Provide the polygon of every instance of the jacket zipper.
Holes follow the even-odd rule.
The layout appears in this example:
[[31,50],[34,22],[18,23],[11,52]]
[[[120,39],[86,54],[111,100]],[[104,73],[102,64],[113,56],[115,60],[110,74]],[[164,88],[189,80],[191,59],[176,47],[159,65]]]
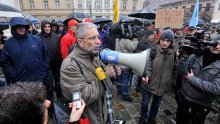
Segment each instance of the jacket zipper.
[[166,54],[164,52],[163,55],[164,53],[163,65],[162,72],[160,76],[159,84],[157,90],[157,94],[159,94],[159,90],[161,83],[162,75],[164,70],[164,66],[166,58]]

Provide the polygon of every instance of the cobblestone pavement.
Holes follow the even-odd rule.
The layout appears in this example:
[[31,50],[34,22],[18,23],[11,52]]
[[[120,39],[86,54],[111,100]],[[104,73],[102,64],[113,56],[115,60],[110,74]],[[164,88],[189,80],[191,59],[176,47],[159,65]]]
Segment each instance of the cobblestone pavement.
[[[123,101],[121,100],[121,96],[119,95],[117,95],[115,87],[112,87],[113,102],[114,116],[117,117],[121,117],[125,119],[126,120],[126,124],[138,124],[138,121],[140,116],[141,98],[141,94],[136,93],[135,90],[131,90],[135,88],[131,88],[130,92],[131,96],[134,100],[132,103]],[[175,124],[175,118],[176,110],[177,106],[175,101],[174,94],[171,92],[166,95],[163,98],[158,115],[156,119],[157,124]],[[215,121],[217,117],[219,108],[220,108],[220,105],[216,103],[214,103],[212,107],[212,109],[208,116],[207,116],[205,124],[214,124]]]

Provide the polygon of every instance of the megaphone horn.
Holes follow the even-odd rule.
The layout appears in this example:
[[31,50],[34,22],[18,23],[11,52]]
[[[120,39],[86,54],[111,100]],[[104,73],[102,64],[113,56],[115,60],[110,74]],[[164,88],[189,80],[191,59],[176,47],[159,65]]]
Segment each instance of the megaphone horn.
[[146,64],[148,63],[150,56],[150,49],[148,49],[142,52],[138,53],[128,54],[130,53],[122,53],[115,51],[104,49],[100,52],[100,54],[101,60],[105,62],[115,64],[119,64],[124,65],[130,68],[136,72],[140,77],[146,76]]

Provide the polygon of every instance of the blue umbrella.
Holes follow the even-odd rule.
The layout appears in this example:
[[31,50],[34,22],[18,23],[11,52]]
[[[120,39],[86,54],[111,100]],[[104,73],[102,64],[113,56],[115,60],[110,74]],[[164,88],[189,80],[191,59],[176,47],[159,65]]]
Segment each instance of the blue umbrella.
[[40,20],[39,20],[35,17],[30,14],[26,13],[23,13],[23,14],[27,19],[27,20],[33,24],[41,23],[40,22]]

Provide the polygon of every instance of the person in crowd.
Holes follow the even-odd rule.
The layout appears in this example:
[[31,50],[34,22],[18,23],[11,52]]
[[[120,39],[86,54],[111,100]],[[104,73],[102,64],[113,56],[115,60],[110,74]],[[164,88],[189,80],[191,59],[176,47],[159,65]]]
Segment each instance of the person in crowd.
[[209,23],[205,23],[203,26],[202,31],[203,29],[205,33],[206,32],[210,31]]
[[[141,41],[138,41],[138,42],[136,49],[132,52],[134,53],[138,53],[150,48],[153,48],[156,44],[154,31],[152,30],[147,30],[143,32],[143,37],[145,38]],[[136,92],[141,92],[141,84],[142,80],[141,77],[140,77],[134,73],[132,76],[132,80],[133,82],[131,83],[136,84],[137,84],[136,87]]]
[[38,32],[41,32],[41,28],[40,23],[34,23],[34,26]]
[[9,83],[14,83],[20,81],[38,81],[42,82],[47,83],[48,79],[49,67],[49,62],[50,58],[49,53],[47,48],[43,42],[39,37],[32,35],[28,34],[27,30],[28,30],[30,26],[26,20],[24,18],[20,17],[14,17],[10,19],[11,33],[13,36],[6,41],[3,48],[1,57],[0,59],[0,63],[5,73],[9,78],[10,82],[6,82]]
[[209,42],[211,37],[210,33],[206,32],[206,34],[205,32],[202,40],[205,42]]
[[69,21],[68,24],[68,30],[67,34],[62,37],[60,46],[61,50],[61,54],[63,59],[65,59],[68,55],[70,47],[75,44],[76,40],[76,38],[75,34],[76,28],[78,24],[78,22],[74,19],[73,19]]
[[153,30],[152,24],[149,22],[145,21],[144,24],[144,30]]
[[[88,117],[91,124],[102,124],[106,123],[106,114],[107,116],[105,103],[106,103],[104,95],[104,87],[101,81],[99,81],[95,73],[98,66],[104,68],[105,73],[107,76],[106,81],[108,84],[111,83],[110,79],[107,77],[115,77],[116,73],[112,66],[106,66],[100,61],[98,57],[99,47],[101,46],[101,42],[99,38],[99,34],[97,28],[97,26],[92,23],[87,22],[83,22],[78,24],[76,31],[77,44],[75,46],[74,50],[70,54],[63,62],[61,68],[61,88],[63,96],[69,100],[72,98],[72,93],[77,91],[81,93],[81,98],[85,101],[86,105],[84,112]],[[116,71],[120,76],[120,68],[116,66]]]
[[[160,39],[155,47],[151,49],[151,53],[150,57],[151,59],[146,70],[147,70],[146,77],[142,77],[142,88],[143,86],[142,94],[141,111],[140,124],[156,124],[155,118],[156,118],[163,96],[168,92],[169,92],[175,80],[175,52],[174,52],[172,44],[174,40],[174,33],[169,29],[162,31],[162,33]],[[153,96],[153,100],[151,104],[149,114],[148,113],[148,105],[150,101],[151,96]]]
[[38,34],[39,33],[34,26],[35,25],[30,24],[28,31],[29,34],[34,35]]
[[64,30],[64,25],[62,21],[58,21],[59,31],[58,37],[59,36],[61,38],[62,38],[62,34]]
[[210,111],[213,100],[215,99],[217,95],[220,95],[220,35],[217,35],[217,36],[213,38],[211,42],[210,41],[211,46],[209,49],[205,50],[203,54],[199,56],[195,54],[191,55],[189,59],[189,69],[190,69],[183,80],[182,87],[180,91],[180,95],[179,97],[176,116],[176,120],[177,124],[187,124],[191,122],[193,124],[204,124],[206,117]]
[[60,35],[59,32],[60,34],[59,30],[59,26],[58,23],[54,20],[51,21],[51,27],[52,25],[51,30],[52,32],[58,35]]
[[49,64],[50,68],[49,79],[48,86],[49,84],[49,89],[48,89],[51,94],[52,97],[53,95],[53,86],[55,86],[55,90],[57,98],[61,98],[62,94],[61,95],[60,82],[60,67],[62,62],[62,58],[60,50],[60,40],[59,36],[52,32],[52,26],[50,22],[48,21],[42,21],[41,24],[41,32],[37,35],[44,43],[49,50],[50,56],[50,60]]
[[[48,122],[48,107],[49,107],[51,103],[50,101],[46,99],[46,92],[45,87],[42,83],[34,82],[20,82],[15,84],[14,84],[1,88],[0,93],[0,123],[3,124],[47,124]],[[85,107],[85,104],[83,100],[82,101],[81,108],[77,109],[76,110],[76,105],[72,103],[69,104],[69,107],[73,109],[72,110],[69,121],[72,124],[79,124],[79,120],[82,114]]]
[[212,27],[211,25],[211,30],[207,33],[210,33],[210,39],[211,39],[218,35],[218,32],[216,31],[217,29],[215,25],[213,25]]
[[101,23],[99,29],[98,27],[98,31],[101,37],[102,47],[104,43],[105,45],[107,33],[106,30],[106,23]]
[[174,39],[175,38],[173,45],[174,47],[174,51],[177,51],[179,48],[179,43],[184,41],[185,37],[184,33],[183,35],[183,30],[181,28],[177,28],[179,29],[176,29],[174,35],[175,35]]
[[4,36],[4,32],[0,30],[0,44],[4,44],[7,38],[7,37]]
[[194,36],[195,32],[196,31],[194,26],[189,26],[188,31],[186,35],[187,36]]

